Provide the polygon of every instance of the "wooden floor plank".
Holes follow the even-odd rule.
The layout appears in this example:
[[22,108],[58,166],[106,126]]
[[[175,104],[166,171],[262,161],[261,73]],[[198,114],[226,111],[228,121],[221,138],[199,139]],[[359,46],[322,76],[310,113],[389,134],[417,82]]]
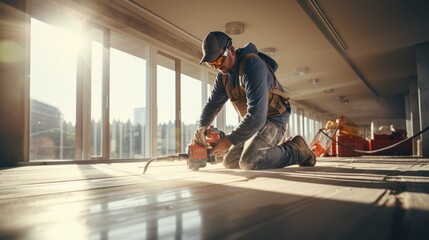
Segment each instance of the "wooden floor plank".
[[261,171],[228,170],[219,165],[210,165],[196,172],[188,170],[185,162],[153,162],[146,175],[141,175],[145,163],[130,163],[39,166],[29,166],[0,170],[0,239],[217,239],[427,239],[426,227],[429,223],[429,159],[364,157],[360,158],[324,158],[319,160],[316,166],[307,168],[295,166],[285,168]]

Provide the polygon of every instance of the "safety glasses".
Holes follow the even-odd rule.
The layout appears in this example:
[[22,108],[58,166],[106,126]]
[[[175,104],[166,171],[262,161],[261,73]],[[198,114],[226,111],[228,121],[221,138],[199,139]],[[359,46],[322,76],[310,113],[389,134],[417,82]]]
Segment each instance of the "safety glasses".
[[207,65],[216,69],[216,67],[222,64],[225,60],[227,56],[228,52],[228,47],[231,40],[232,39],[228,39],[228,40],[224,48],[223,49],[223,53],[215,60],[211,62],[206,62]]

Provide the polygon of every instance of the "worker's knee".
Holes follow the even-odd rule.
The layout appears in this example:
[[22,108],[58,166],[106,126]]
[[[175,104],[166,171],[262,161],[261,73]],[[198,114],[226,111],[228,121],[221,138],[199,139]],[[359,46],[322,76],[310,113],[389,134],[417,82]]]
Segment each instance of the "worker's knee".
[[245,161],[240,161],[239,164],[240,169],[245,170],[254,170],[254,167],[255,165],[256,164]]
[[237,154],[234,154],[234,152],[229,151],[223,158],[223,164],[225,168],[230,169],[238,169],[239,167],[239,162],[240,156],[237,152]]
[[239,163],[238,165],[238,161],[233,162],[229,162],[224,160],[223,163],[224,167],[228,169],[236,169],[240,168]]

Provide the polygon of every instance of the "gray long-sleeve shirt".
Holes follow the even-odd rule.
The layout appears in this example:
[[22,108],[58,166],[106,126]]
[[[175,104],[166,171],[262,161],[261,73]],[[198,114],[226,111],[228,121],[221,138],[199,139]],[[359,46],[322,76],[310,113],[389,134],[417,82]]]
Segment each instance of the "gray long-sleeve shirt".
[[[242,84],[245,88],[247,101],[247,114],[241,120],[241,121],[227,137],[230,142],[235,145],[245,141],[257,132],[265,123],[267,119],[280,124],[287,124],[289,117],[288,112],[275,116],[267,117],[268,107],[268,97],[269,91],[275,84],[273,76],[267,67],[265,62],[258,58],[249,58],[244,68],[242,78]],[[199,124],[201,126],[209,126],[217,114],[221,109],[228,99],[222,79],[222,74],[218,73],[211,95],[201,114]],[[250,52],[258,53],[256,46],[249,42],[245,47],[237,50],[237,61],[232,71],[227,74],[232,84],[235,86],[239,83],[239,68],[241,57]],[[277,69],[277,63],[271,58],[265,55],[264,59],[274,71]]]

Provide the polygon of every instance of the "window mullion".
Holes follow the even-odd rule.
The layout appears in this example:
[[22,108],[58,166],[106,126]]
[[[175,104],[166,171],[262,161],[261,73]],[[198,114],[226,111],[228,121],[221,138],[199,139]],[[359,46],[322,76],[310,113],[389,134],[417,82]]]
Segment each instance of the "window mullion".
[[90,140],[91,108],[91,67],[90,63],[91,55],[91,41],[86,39],[82,40],[81,47],[78,52],[77,65],[77,102],[76,137],[76,145],[75,160],[86,160],[90,159],[90,152],[91,144]]
[[102,77],[103,81],[102,86],[103,86],[102,97],[103,95],[102,104],[102,124],[103,128],[102,133],[102,149],[103,147],[102,156],[102,160],[106,160],[110,159],[109,153],[110,151],[110,143],[109,145],[110,139],[110,100],[109,102],[110,96],[110,30],[106,29],[103,33],[103,52]]

